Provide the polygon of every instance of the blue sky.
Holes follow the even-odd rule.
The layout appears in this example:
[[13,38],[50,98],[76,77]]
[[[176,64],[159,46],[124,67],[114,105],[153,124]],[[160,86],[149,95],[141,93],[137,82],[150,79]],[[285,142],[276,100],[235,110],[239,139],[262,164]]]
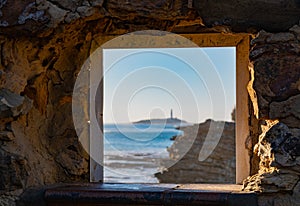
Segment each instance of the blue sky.
[[104,123],[125,123],[137,121],[142,119],[157,118],[165,118],[170,116],[170,110],[173,109],[173,116],[187,121],[193,123],[202,122],[209,118],[217,120],[228,120],[232,119],[230,114],[235,104],[235,72],[236,68],[235,51],[235,47],[223,47],[221,48],[187,48],[173,49],[169,48],[153,49],[106,49],[103,51],[104,77]]

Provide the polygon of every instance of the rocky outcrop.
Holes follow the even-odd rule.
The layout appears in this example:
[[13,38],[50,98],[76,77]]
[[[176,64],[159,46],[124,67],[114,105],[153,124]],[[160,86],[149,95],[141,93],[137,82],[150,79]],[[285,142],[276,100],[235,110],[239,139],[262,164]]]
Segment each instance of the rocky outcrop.
[[[216,122],[208,119],[206,122],[201,124],[182,128],[184,132],[184,136],[178,136],[172,146],[168,148],[170,159],[177,161],[174,165],[162,172],[155,175],[161,183],[231,183],[235,184],[235,124],[227,122],[225,123],[223,132],[220,140],[210,156],[203,161],[199,161],[199,157],[200,151],[203,146],[205,147],[204,142],[205,141],[209,130],[222,125],[222,122]],[[186,151],[185,147],[190,144],[191,141],[192,143],[191,147],[186,154],[182,154]],[[208,146],[204,150],[209,150],[212,148]],[[162,167],[164,167],[164,162],[162,162]]]

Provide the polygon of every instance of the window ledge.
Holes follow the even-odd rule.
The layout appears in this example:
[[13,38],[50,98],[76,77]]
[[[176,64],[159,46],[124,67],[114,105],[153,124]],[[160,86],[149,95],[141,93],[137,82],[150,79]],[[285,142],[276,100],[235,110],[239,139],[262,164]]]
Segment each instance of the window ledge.
[[204,184],[122,184],[107,183],[103,184],[91,183],[86,183],[84,184],[75,184],[62,186],[46,190],[45,194],[45,198],[47,205],[54,206],[65,205],[63,206],[74,205],[144,205],[224,205],[235,206],[239,205],[248,206],[253,206],[257,205],[257,194],[250,192],[245,192],[241,191],[241,185]]

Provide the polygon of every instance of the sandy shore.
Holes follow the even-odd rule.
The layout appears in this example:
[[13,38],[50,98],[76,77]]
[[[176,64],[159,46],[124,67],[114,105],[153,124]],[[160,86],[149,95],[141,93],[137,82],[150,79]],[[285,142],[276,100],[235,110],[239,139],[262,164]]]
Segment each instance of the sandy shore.
[[161,160],[166,160],[169,158],[165,155],[162,156],[153,154],[147,155],[128,155],[124,156],[114,155],[107,155],[104,157],[105,177],[104,181],[112,182],[135,183],[158,183],[158,181],[154,174],[160,171],[161,165]]

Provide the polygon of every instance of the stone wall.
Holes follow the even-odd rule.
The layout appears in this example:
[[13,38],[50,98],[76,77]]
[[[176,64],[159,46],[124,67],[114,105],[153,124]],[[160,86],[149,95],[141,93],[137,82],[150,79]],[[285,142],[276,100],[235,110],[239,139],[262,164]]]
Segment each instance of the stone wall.
[[291,27],[299,22],[300,5],[298,0],[275,1],[253,0],[255,1],[245,0],[237,1],[233,0],[229,0],[221,2],[218,0],[199,0],[195,1],[191,0],[159,0],[154,2],[150,0],[110,0],[106,1],[102,0],[36,0],[24,0],[21,2],[17,0],[0,0],[0,34],[19,36],[21,34],[24,36],[37,36],[41,37],[48,36],[57,30],[61,25],[70,24],[78,20],[83,21],[87,21],[91,23],[96,21],[99,32],[104,33],[118,34],[128,32],[147,29],[154,29],[171,31],[179,33],[198,32],[222,32],[230,30],[237,32],[248,32],[252,33],[264,29],[274,32],[284,31]]
[[107,1],[101,0],[50,0],[25,0],[21,2],[14,0],[0,0],[0,34],[32,36],[32,35],[41,37],[48,36],[57,31],[60,26],[70,24],[76,21],[95,23],[99,33],[119,34],[134,31],[149,29],[153,29],[170,30],[176,26],[180,27],[186,25],[200,25],[201,21],[197,19],[197,15],[194,9],[188,9],[187,1],[175,0],[162,0],[154,2],[152,1],[111,0]]
[[[258,173],[248,178],[244,182],[244,189],[246,190],[263,192],[260,201],[260,205],[300,205],[300,141],[300,46],[299,42],[300,38],[300,28],[297,24],[287,32],[274,34],[263,31],[259,32],[258,36],[251,41],[252,47],[250,58],[253,65],[250,69],[252,73],[252,80],[249,86],[249,93],[254,106],[254,114],[261,127],[261,133],[258,138],[258,142],[254,146],[254,153],[259,156],[259,168]],[[273,193],[277,193],[276,197]]]
[[[244,1],[194,1],[194,5],[187,0],[146,1],[124,0],[119,1],[83,0],[66,1],[26,0],[22,1],[12,0],[0,0],[0,136],[0,205],[14,205],[22,193],[31,187],[42,186],[60,182],[88,181],[88,166],[89,158],[78,141],[72,121],[71,109],[72,91],[76,76],[82,64],[93,49],[93,44],[100,45],[105,42],[105,34],[117,35],[144,29],[157,29],[182,33],[243,32],[255,34],[262,29],[276,33],[260,32],[252,42],[250,72],[252,76],[249,86],[249,92],[253,105],[250,112],[250,132],[253,143],[252,176],[245,180],[244,189],[261,192],[260,205],[298,205],[300,192],[299,173],[299,124],[300,67],[299,26],[286,30],[299,22],[300,5],[297,0],[279,1]],[[95,36],[100,38],[94,42]],[[259,160],[254,157],[258,154]]]
[[0,52],[1,57],[0,64],[1,77],[0,96],[1,100],[0,105],[1,117],[0,128],[0,205],[13,205],[14,200],[27,188],[64,182],[88,181],[88,173],[89,157],[79,143],[72,121],[72,98],[73,86],[76,79],[76,75],[84,61],[88,56],[91,43],[88,39],[88,34],[81,32],[75,28],[65,29],[66,34],[59,34],[50,38],[24,38],[11,38],[2,36],[0,42],[1,47]]

